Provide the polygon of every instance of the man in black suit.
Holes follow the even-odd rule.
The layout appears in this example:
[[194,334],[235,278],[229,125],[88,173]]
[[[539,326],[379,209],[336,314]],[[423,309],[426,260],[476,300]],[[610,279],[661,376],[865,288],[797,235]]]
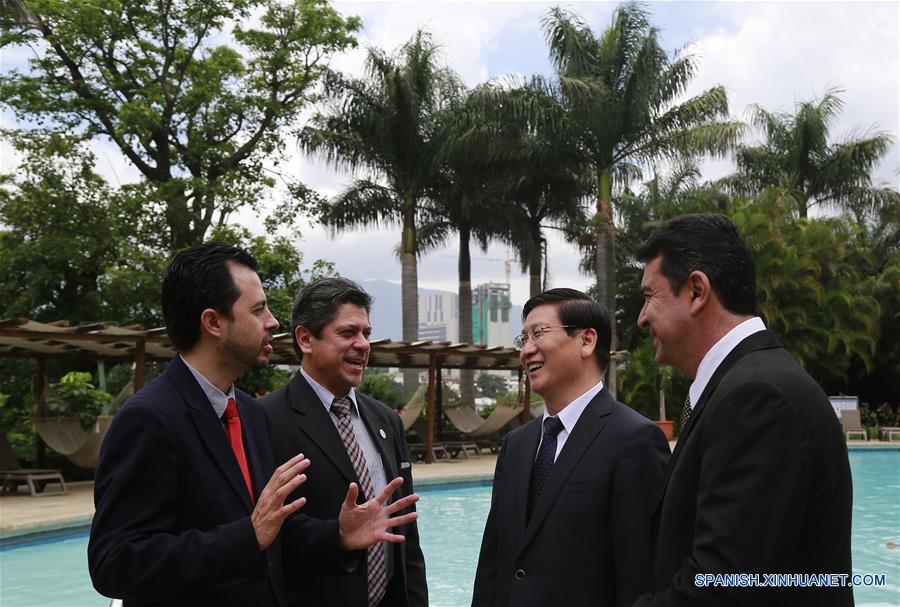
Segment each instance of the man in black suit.
[[[371,297],[353,281],[340,278],[321,278],[306,286],[296,297],[292,319],[292,334],[301,369],[287,385],[260,400],[268,417],[274,450],[280,459],[302,450],[313,462],[311,478],[291,496],[308,500],[305,512],[311,516],[333,519],[340,510],[347,482],[358,482],[378,493],[388,479],[401,474],[405,480],[403,494],[412,493],[412,478],[402,424],[395,411],[356,390],[368,362]],[[288,600],[290,606],[327,605],[332,607],[376,605],[398,607],[427,607],[428,601],[424,562],[415,522],[405,526],[406,543],[394,545],[382,544],[370,548],[366,565],[351,577],[301,575],[303,564],[286,553]],[[335,406],[343,401],[343,410]],[[342,419],[347,431],[341,431]]]
[[609,363],[610,323],[606,309],[582,293],[571,289],[551,289],[529,300],[523,309],[524,331],[514,340],[534,391],[544,397],[546,414],[505,436],[496,465],[490,513],[486,522],[474,587],[472,607],[542,606],[605,607],[628,605],[650,586],[650,516],[660,490],[669,449],[662,432],[651,422],[612,397],[602,384],[602,373]]
[[[776,340],[757,315],[756,272],[748,248],[731,220],[721,215],[701,214],[678,216],[657,229],[637,251],[637,258],[646,264],[642,284],[645,301],[637,323],[651,331],[658,362],[672,365],[693,379],[683,414],[684,424],[668,469],[666,487],[654,517],[655,543],[654,591],[635,603],[640,606],[729,606],[840,607],[853,605],[852,588],[801,587],[801,578],[787,587],[762,588],[768,574],[850,574],[851,479],[846,446],[836,417],[823,391]],[[714,577],[718,574],[753,574],[743,581]]]
[[389,519],[390,514],[412,505],[415,496],[382,506],[403,481],[395,478],[379,496],[361,506],[356,505],[358,487],[350,485],[339,520],[319,521],[298,513],[305,500],[286,503],[285,498],[306,480],[307,458],[297,453],[276,469],[263,410],[250,396],[234,388],[233,382],[242,371],[267,364],[273,331],[279,325],[269,311],[253,257],[236,247],[207,243],[178,253],[163,279],[163,310],[169,336],[179,352],[160,377],[136,393],[117,414],[102,446],[95,487],[95,510],[88,548],[88,565],[94,586],[101,594],[125,599],[125,605],[284,606],[281,546],[304,557],[311,566],[293,576],[317,575],[314,569],[346,571],[359,564],[361,553],[349,553],[383,541],[400,542],[403,536],[387,533],[388,527],[414,521],[415,513]]

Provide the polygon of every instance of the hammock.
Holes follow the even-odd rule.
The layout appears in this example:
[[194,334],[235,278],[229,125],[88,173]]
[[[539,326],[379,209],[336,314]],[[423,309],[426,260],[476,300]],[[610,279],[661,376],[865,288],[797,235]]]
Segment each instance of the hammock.
[[65,456],[75,465],[86,468],[94,468],[98,464],[100,448],[116,411],[134,392],[134,381],[133,377],[105,409],[104,414],[99,416],[90,430],[84,431],[79,417],[42,417],[33,419],[36,430],[46,445],[54,451]]
[[399,414],[405,431],[409,431],[420,416],[425,404],[424,394],[428,384],[421,383],[418,387],[405,406],[401,410]]
[[471,405],[462,404],[456,407],[444,409],[444,414],[453,426],[462,433],[473,438],[487,437],[500,431],[504,426],[515,418],[522,410],[522,404],[511,405],[513,406],[497,404],[495,408],[487,418],[482,418]]
[[92,428],[86,432],[82,427],[80,417],[52,417],[34,418],[35,427],[44,442],[53,450],[65,456],[76,465],[86,468],[95,468],[98,462],[101,444],[112,421],[112,416],[98,416]]

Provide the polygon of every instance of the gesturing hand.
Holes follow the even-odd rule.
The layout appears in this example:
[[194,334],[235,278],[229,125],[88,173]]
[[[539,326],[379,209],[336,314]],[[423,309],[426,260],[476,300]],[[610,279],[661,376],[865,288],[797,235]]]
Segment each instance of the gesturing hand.
[[251,520],[260,550],[266,549],[276,538],[285,519],[298,510],[306,503],[306,498],[300,498],[286,505],[284,500],[308,478],[302,472],[310,465],[310,461],[302,454],[298,454],[277,468],[261,493],[257,501],[251,516]]
[[391,519],[391,515],[412,505],[419,499],[418,495],[412,494],[386,506],[384,504],[396,490],[402,486],[403,479],[399,476],[389,483],[377,496],[362,504],[355,504],[359,491],[356,483],[351,483],[341,508],[339,519],[340,539],[341,547],[346,550],[359,550],[382,541],[397,543],[404,541],[404,536],[387,532],[389,528],[406,524],[416,520],[417,512],[411,512]]

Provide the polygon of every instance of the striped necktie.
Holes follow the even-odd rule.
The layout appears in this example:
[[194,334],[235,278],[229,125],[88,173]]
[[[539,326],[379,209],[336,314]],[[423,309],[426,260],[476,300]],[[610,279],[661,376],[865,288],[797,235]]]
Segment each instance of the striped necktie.
[[[348,396],[339,398],[335,398],[331,406],[331,410],[338,419],[338,432],[357,475],[361,489],[365,495],[365,499],[371,499],[375,496],[373,482],[365,459],[352,427],[351,410],[352,403]],[[369,606],[373,607],[381,601],[385,594],[387,586],[385,552],[384,542],[379,542],[369,548],[367,552],[367,584],[369,600]]]

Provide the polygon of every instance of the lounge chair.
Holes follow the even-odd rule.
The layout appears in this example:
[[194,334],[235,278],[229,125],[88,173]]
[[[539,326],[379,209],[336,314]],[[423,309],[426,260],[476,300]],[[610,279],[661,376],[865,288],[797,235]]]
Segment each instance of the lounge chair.
[[[0,430],[0,480],[2,480],[2,494],[6,493],[8,489],[15,490],[18,483],[25,483],[29,488],[32,497],[40,495],[44,496],[66,494],[67,487],[59,469],[25,469],[21,467],[5,433]],[[51,492],[45,491],[44,486],[49,482],[58,482],[61,488],[60,490]]]
[[841,422],[843,431],[847,441],[851,440],[852,435],[862,436],[861,440],[868,441],[868,436],[866,430],[862,425],[859,410],[853,409],[844,409],[841,413]]
[[[417,417],[414,421],[413,426],[418,439],[416,442],[407,442],[407,445],[410,457],[417,461],[422,460],[427,460],[426,455],[427,451],[425,441],[427,430],[427,420],[421,417]],[[434,441],[431,450],[432,461],[442,458],[450,459],[450,453],[441,441]]]
[[900,438],[900,427],[880,427],[879,436],[879,440],[891,442],[895,440],[895,437]]

